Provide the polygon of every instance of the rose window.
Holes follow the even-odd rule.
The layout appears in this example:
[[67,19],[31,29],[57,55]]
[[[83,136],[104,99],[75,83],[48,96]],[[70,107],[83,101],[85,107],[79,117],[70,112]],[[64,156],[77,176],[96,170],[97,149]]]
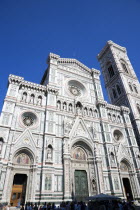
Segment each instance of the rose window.
[[82,95],[81,94],[81,92],[79,88],[75,86],[70,86],[69,89],[72,94],[76,96]]
[[119,130],[115,130],[113,134],[115,140],[118,141],[122,140],[123,139],[123,135],[121,131]]
[[29,116],[25,116],[27,117],[24,117],[23,121],[24,125],[29,126],[33,125],[34,119]]
[[36,123],[37,119],[36,115],[34,113],[30,112],[26,112],[22,114],[22,121],[24,125],[28,127],[34,125]]
[[69,80],[68,83],[68,89],[71,94],[75,96],[84,96],[86,92],[86,89],[84,85],[80,82],[76,80]]

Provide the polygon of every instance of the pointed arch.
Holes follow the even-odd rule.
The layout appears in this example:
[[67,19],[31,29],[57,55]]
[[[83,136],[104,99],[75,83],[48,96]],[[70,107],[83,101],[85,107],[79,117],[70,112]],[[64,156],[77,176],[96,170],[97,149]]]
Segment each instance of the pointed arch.
[[125,172],[130,171],[132,170],[132,169],[131,165],[128,159],[124,158],[122,158],[119,165],[120,165],[120,169],[122,172],[127,171]]
[[119,85],[117,84],[116,86],[118,94],[120,95],[121,93],[121,89]]
[[117,94],[115,89],[112,89],[112,91],[114,99],[118,98],[117,97]]
[[30,150],[28,149],[30,148],[23,147],[16,151],[15,152],[13,155],[13,163],[18,164],[24,164],[22,165],[27,164],[34,164],[35,160],[35,157],[32,151]]

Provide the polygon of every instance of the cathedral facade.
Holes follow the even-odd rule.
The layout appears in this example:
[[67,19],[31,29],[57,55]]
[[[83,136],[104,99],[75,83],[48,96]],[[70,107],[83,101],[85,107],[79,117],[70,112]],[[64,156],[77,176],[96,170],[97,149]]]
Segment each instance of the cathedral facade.
[[41,84],[37,84],[27,81],[22,77],[11,75],[9,77],[8,90],[5,98],[0,120],[0,201],[10,203],[16,206],[18,201],[25,202],[56,202],[76,200],[84,200],[86,197],[100,193],[105,193],[115,195],[125,199],[140,199],[140,154],[138,144],[139,144],[140,118],[140,92],[139,83],[132,66],[127,55],[126,49],[109,40],[98,56],[111,104],[107,103],[104,99],[100,79],[100,71],[93,68],[91,69],[75,59],[62,58],[55,54],[50,53],[48,60],[48,67],[42,79]]

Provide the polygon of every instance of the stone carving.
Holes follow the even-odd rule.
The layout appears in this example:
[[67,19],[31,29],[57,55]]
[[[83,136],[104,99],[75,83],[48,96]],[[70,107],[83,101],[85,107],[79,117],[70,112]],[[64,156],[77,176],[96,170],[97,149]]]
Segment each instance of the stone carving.
[[96,182],[94,178],[92,181],[92,187],[94,193],[96,190]]
[[72,128],[72,124],[71,120],[70,120],[67,118],[65,118],[64,121],[64,133],[65,135],[69,134]]
[[119,182],[117,177],[115,177],[114,180],[114,184],[115,190],[119,190]]
[[47,147],[46,156],[46,160],[48,161],[52,161],[52,148],[50,144],[48,148]]
[[80,123],[75,132],[75,136],[81,136],[88,137],[88,134],[83,127],[81,123]]

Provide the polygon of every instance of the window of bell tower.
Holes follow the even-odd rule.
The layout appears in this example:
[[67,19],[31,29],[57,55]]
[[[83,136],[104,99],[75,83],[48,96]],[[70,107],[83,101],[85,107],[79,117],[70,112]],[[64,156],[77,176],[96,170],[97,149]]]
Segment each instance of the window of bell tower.
[[129,73],[127,67],[125,63],[121,62],[122,67],[125,72],[128,73]]
[[115,86],[117,87],[117,91],[119,95],[121,94],[121,90],[119,86],[120,85]]
[[108,70],[110,78],[111,78],[115,75],[114,70],[111,64],[108,68]]
[[112,91],[114,99],[118,97],[117,96],[115,89],[112,90]]

